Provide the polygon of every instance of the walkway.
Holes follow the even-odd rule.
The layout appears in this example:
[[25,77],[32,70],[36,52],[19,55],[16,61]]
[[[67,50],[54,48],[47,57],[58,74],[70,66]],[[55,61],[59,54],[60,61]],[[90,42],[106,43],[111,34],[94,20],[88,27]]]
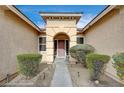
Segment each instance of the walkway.
[[69,71],[67,65],[67,61],[65,59],[61,58],[56,58],[55,63],[56,66],[54,74],[53,79],[51,83],[51,87],[72,87],[72,83]]

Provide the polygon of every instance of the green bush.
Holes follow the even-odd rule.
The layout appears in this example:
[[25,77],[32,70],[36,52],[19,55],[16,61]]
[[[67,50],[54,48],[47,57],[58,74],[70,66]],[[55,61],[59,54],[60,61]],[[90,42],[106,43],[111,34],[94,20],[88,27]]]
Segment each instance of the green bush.
[[85,68],[86,66],[86,53],[83,51],[78,51],[76,52],[77,60],[77,61],[83,64],[84,64]]
[[110,60],[110,57],[106,55],[97,54],[91,53],[92,54],[88,54],[86,59],[88,70],[89,68],[90,74],[90,79],[94,81],[95,80],[99,80],[102,72],[105,64]]
[[75,58],[78,62],[83,63],[85,66],[86,64],[86,55],[90,53],[94,52],[95,49],[93,49],[95,48],[88,44],[78,44],[78,45],[71,47],[69,51],[70,51],[70,53],[71,57]]
[[117,74],[120,78],[120,79],[124,80],[124,53],[116,53],[116,54],[112,56],[112,57],[114,61],[113,65],[117,72]]
[[38,54],[19,54],[21,55],[17,55],[18,64],[19,68],[19,72],[27,77],[31,78],[32,77],[36,76],[38,72],[39,64],[42,58],[42,55]]

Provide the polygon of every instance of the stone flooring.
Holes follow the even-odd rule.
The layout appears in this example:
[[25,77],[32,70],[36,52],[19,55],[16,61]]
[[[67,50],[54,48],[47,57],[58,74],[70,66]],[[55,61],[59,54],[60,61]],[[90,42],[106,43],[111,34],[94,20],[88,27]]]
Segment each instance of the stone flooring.
[[56,58],[54,63],[55,65],[55,70],[52,81],[51,80],[51,85],[49,86],[54,87],[72,87],[72,83],[70,75],[67,64],[68,61],[63,58]]

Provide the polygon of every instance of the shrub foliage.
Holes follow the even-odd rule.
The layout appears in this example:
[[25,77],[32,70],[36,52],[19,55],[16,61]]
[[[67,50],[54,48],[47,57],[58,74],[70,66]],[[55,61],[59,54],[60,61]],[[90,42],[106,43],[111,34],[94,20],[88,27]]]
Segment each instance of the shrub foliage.
[[114,61],[113,65],[117,72],[117,74],[120,78],[120,79],[124,80],[124,53],[116,53],[116,54],[112,56],[112,57]]
[[97,54],[91,53],[92,54],[88,54],[86,59],[87,63],[87,66],[90,72],[90,76],[91,80],[95,81],[93,80],[99,80],[99,79],[104,67],[104,63],[105,65],[110,59],[110,57],[106,55]]
[[86,64],[86,55],[90,53],[94,52],[95,49],[93,49],[95,48],[88,44],[79,44],[70,48],[70,53],[71,57],[75,58],[78,62],[83,63],[85,66]]
[[17,55],[18,64],[19,68],[19,72],[27,77],[31,77],[29,78],[36,76],[38,72],[39,64],[42,58],[42,55],[38,54],[19,54],[21,55]]

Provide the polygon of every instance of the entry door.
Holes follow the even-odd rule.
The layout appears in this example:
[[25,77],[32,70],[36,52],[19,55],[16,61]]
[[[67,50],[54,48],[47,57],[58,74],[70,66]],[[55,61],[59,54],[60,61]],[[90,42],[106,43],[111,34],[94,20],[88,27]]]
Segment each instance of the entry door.
[[66,54],[64,53],[66,52],[65,49],[65,40],[58,40],[58,55],[57,53],[58,57],[65,57]]

